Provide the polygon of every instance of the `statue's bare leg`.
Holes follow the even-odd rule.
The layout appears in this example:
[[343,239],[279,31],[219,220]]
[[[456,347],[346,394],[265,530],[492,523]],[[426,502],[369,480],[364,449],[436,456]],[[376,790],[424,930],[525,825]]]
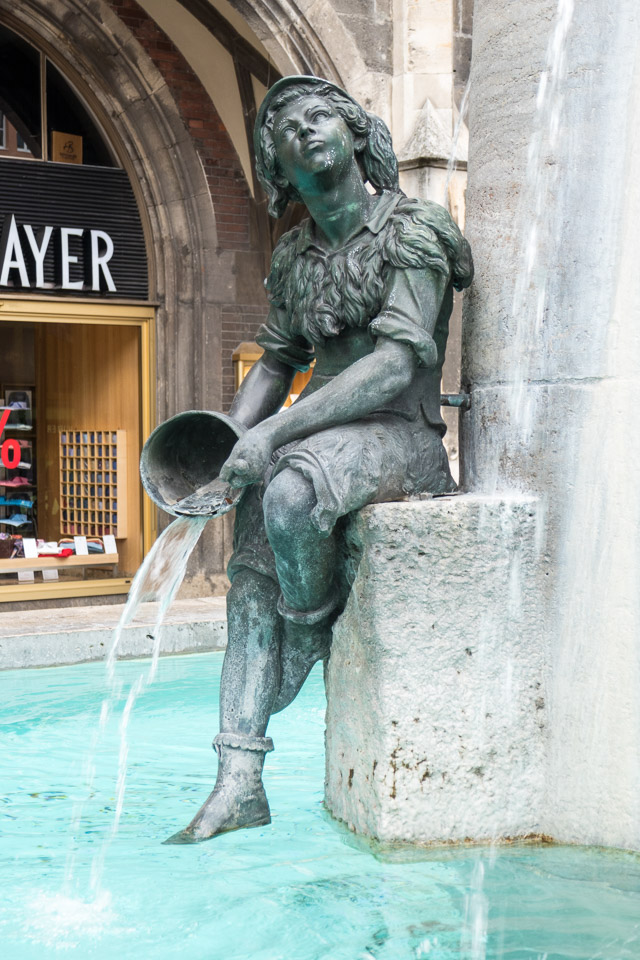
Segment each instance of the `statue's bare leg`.
[[270,822],[270,811],[262,783],[262,771],[266,752],[274,748],[271,740],[265,737],[266,728],[280,684],[279,631],[280,618],[277,613],[278,585],[268,577],[246,569],[238,572],[228,593],[228,644],[221,677],[220,732],[213,742],[219,757],[218,774],[214,790],[186,829],[169,838],[165,843],[196,843],[222,833],[246,827],[259,826]]
[[314,663],[329,656],[333,624],[339,611],[339,593],[336,582],[337,549],[335,535],[323,536],[311,521],[311,513],[317,502],[313,486],[301,473],[287,468],[276,476],[266,490],[264,498],[264,514],[266,531],[275,556],[277,573],[282,593],[278,603],[278,609],[283,618],[283,631],[280,652],[281,678],[279,690],[272,709],[272,714],[281,711],[296,697]]
[[273,746],[265,735],[270,715],[283,709],[296,697],[314,663],[328,656],[338,601],[335,585],[336,547],[334,537],[322,537],[309,519],[316,500],[312,485],[299,474],[288,469],[277,476],[268,487],[264,500],[265,524],[275,554],[279,585],[269,578],[249,570],[238,571],[228,594],[228,645],[221,678],[220,731],[214,742],[219,755],[218,776],[214,790],[186,829],[169,838],[166,843],[196,843],[227,831],[270,823],[270,811],[261,778],[265,755]]

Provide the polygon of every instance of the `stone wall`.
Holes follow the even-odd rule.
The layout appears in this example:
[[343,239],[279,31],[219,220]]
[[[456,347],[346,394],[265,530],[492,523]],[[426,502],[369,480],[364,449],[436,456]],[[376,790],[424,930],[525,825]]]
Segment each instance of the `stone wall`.
[[[217,228],[218,254],[224,254],[235,282],[228,285],[224,299],[225,286],[221,283],[220,321],[221,325],[222,374],[221,405],[227,410],[234,394],[234,374],[231,357],[233,350],[242,340],[252,340],[265,316],[267,307],[262,283],[265,255],[256,226],[257,210],[235,149],[214,105],[199,79],[176,47],[135,0],[108,0],[119,16],[131,31],[161,72],[172,94],[205,171]],[[194,406],[198,389],[194,382]]]
[[198,78],[177,48],[135,0],[108,0],[109,4],[146,52],[164,77],[204,167],[215,214],[219,247],[245,251],[250,249],[250,193],[237,154],[214,106]]

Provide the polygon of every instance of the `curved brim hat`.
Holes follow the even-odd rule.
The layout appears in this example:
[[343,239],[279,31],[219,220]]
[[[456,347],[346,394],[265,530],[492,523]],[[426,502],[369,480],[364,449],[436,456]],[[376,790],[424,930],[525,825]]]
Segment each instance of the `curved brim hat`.
[[329,87],[361,109],[361,105],[349,94],[335,83],[324,78],[307,75],[291,75],[280,79],[270,87],[258,110],[254,130],[254,146],[257,174],[262,179],[265,175],[265,167],[262,155],[262,148],[260,140],[260,132],[264,123],[266,114],[272,102],[287,88],[294,85],[303,84],[315,87]]

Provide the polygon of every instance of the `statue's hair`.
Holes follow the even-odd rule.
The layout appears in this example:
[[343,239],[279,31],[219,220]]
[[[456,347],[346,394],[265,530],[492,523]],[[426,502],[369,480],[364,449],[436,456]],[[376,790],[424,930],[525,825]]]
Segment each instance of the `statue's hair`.
[[470,246],[445,208],[431,201],[409,199],[401,195],[393,205],[393,211],[379,233],[365,232],[359,244],[358,256],[353,256],[349,247],[336,251],[330,258],[298,253],[298,240],[305,227],[299,225],[283,235],[275,248],[266,285],[270,302],[288,317],[291,333],[315,344],[337,335],[346,327],[363,328],[381,313],[392,270],[408,269],[429,270],[443,277],[459,290],[469,286],[474,275]]
[[357,102],[341,92],[333,84],[302,80],[287,87],[270,102],[264,116],[261,127],[256,136],[256,166],[258,177],[268,197],[269,214],[277,218],[282,216],[289,202],[302,200],[299,194],[279,171],[275,146],[273,140],[273,125],[277,112],[289,103],[302,97],[311,95],[328,100],[345,122],[353,134],[356,155],[364,180],[369,182],[378,193],[384,190],[399,191],[397,159],[393,150],[391,135],[385,123],[378,117],[364,110]]

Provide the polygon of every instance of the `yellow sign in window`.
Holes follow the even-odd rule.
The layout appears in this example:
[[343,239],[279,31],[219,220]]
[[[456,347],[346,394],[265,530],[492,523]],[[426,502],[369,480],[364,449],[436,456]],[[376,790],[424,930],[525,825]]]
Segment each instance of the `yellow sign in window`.
[[52,146],[50,159],[56,162],[60,162],[82,164],[83,160],[83,140],[82,136],[68,134],[57,131],[52,131]]

